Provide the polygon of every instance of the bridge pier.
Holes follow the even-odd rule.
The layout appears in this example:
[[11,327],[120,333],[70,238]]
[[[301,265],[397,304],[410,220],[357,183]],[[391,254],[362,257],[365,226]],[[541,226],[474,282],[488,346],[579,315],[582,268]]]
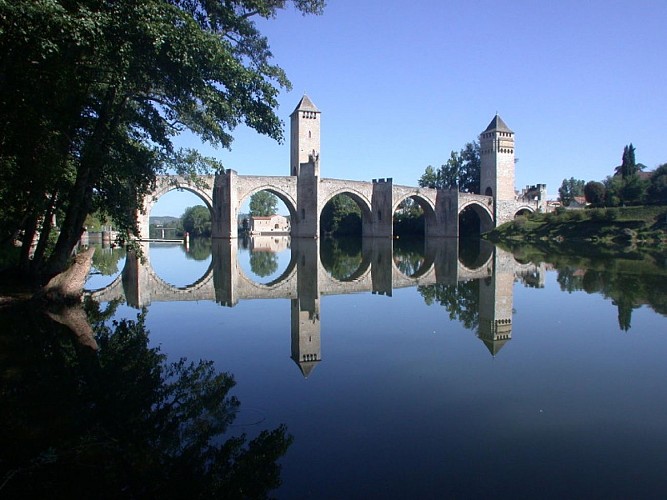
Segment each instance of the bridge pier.
[[238,175],[236,171],[229,169],[216,175],[213,190],[212,231],[212,238],[234,239],[238,237],[238,213],[239,203],[236,185],[238,181]]
[[371,213],[370,222],[362,226],[362,237],[382,237],[393,238],[393,178],[385,179],[372,179]]
[[320,232],[318,200],[319,196],[319,176],[315,173],[318,169],[317,163],[319,160],[313,158],[309,163],[304,163],[300,164],[300,172],[297,178],[297,188],[296,213],[292,225],[292,236],[298,238],[319,238]]

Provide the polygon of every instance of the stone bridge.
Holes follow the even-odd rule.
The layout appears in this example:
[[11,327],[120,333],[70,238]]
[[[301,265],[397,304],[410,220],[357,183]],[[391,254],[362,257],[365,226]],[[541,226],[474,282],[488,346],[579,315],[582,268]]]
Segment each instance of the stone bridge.
[[479,216],[481,232],[486,231],[511,219],[519,212],[546,209],[546,186],[539,185],[526,190],[520,195],[514,191],[514,134],[497,115],[480,137],[480,194],[462,193],[455,190],[444,190],[396,185],[391,178],[375,179],[370,182],[325,178],[320,175],[320,112],[305,94],[290,117],[290,167],[288,176],[263,176],[239,175],[236,171],[224,169],[214,175],[191,178],[176,176],[158,177],[155,190],[143,200],[143,212],[137,215],[141,239],[149,239],[149,214],[155,202],[168,191],[175,189],[189,190],[199,196],[211,212],[213,239],[237,239],[239,211],[244,201],[257,192],[266,190],[274,194],[285,204],[290,216],[292,238],[318,238],[320,234],[320,217],[324,206],[337,195],[347,195],[360,207],[362,221],[362,237],[393,237],[393,214],[406,199],[411,199],[421,207],[424,213],[426,237],[459,237],[459,215],[466,210],[472,210]]
[[495,227],[494,202],[493,197],[454,191],[394,185],[392,179],[380,179],[368,182],[333,179],[313,179],[308,183],[305,177],[275,176],[243,176],[230,169],[213,176],[202,176],[195,180],[178,176],[158,176],[156,190],[144,200],[144,212],[138,215],[140,239],[147,240],[149,233],[149,215],[153,206],[161,196],[172,190],[183,190],[195,193],[212,213],[212,238],[235,239],[238,235],[238,220],[242,204],[257,192],[267,191],[277,196],[284,204],[290,216],[293,237],[318,238],[320,234],[319,218],[325,205],[337,195],[347,195],[360,207],[363,237],[393,237],[393,215],[406,199],[413,199],[424,211],[426,237],[459,237],[459,215],[466,209],[473,209],[479,215],[482,232]]

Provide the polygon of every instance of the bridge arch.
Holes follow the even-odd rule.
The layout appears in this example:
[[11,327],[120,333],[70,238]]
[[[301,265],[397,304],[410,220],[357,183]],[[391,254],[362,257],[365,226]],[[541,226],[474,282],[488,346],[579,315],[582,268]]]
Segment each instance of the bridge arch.
[[201,199],[211,214],[212,222],[215,216],[215,211],[213,208],[213,192],[214,176],[198,176],[196,182],[182,176],[174,176],[168,175],[157,177],[154,191],[145,196],[143,202],[143,212],[137,215],[137,219],[140,231],[140,238],[145,239],[149,238],[149,221],[151,210],[160,198],[171,191],[178,190],[191,192]]
[[296,201],[292,194],[282,189],[277,185],[264,182],[265,183],[252,186],[239,195],[239,207],[243,204],[246,199],[248,199],[255,194],[262,191],[266,191],[278,197],[285,205],[292,219],[294,221],[297,213],[296,206]]
[[371,202],[367,195],[356,189],[349,187],[342,187],[331,191],[321,200],[318,215],[317,213],[318,223],[321,216],[321,213],[325,206],[336,196],[341,195],[345,195],[351,198],[360,208],[362,215],[362,224],[366,221],[370,221],[372,216],[372,207]]
[[422,209],[424,212],[426,218],[428,214],[435,218],[435,206],[433,200],[421,195],[420,193],[409,193],[398,197],[395,199],[392,208],[392,213],[396,211],[402,202],[409,198],[415,201]]
[[524,205],[516,208],[514,214],[513,218],[515,218],[522,215],[526,215],[530,213],[534,213],[535,212],[535,208],[530,206]]
[[425,237],[429,232],[429,228],[435,227],[437,223],[434,200],[424,196],[418,192],[414,192],[412,193],[407,193],[397,196],[392,207],[392,216],[394,216],[400,205],[408,199],[413,200],[421,208],[424,218],[424,224],[423,233]]
[[145,201],[144,206],[145,210],[148,214],[159,198],[167,193],[174,190],[183,190],[188,191],[198,196],[205,204],[209,210],[213,213],[213,207],[212,192],[213,180],[212,176],[206,176],[211,178],[203,180],[204,184],[209,181],[210,185],[204,186],[200,186],[191,182],[180,176],[168,176],[158,178],[156,189],[149,195]]
[[465,211],[472,211],[479,217],[480,227],[480,232],[488,231],[494,227],[494,215],[491,210],[490,205],[482,200],[472,199],[474,200],[468,200],[464,202],[459,206],[458,214],[459,219]]
[[320,191],[321,198],[318,201],[317,206],[316,223],[321,235],[326,235],[332,228],[328,227],[326,219],[327,209],[336,197],[340,196],[344,196],[348,198],[358,207],[360,214],[360,223],[359,227],[346,225],[346,229],[353,234],[358,230],[358,235],[363,235],[367,229],[373,224],[372,208],[372,204],[368,193],[358,189],[354,186],[347,185],[344,183],[337,182],[333,183],[328,181],[325,188]]

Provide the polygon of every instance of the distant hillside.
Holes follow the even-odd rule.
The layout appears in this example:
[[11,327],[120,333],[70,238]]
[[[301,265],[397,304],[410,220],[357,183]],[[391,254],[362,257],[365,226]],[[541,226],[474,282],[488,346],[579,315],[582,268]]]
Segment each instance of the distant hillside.
[[149,225],[161,225],[163,226],[172,225],[177,222],[181,218],[172,216],[149,216]]

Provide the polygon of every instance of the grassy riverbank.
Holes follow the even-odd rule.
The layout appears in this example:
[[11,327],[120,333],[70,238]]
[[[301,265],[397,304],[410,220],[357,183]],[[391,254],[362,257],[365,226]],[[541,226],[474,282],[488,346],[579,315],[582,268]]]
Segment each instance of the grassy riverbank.
[[595,248],[620,249],[639,246],[658,247],[667,245],[667,207],[662,206],[601,208],[578,210],[567,210],[546,214],[533,214],[518,218],[495,229],[484,236],[491,241],[506,244],[511,247],[523,242],[541,246],[569,246]]

